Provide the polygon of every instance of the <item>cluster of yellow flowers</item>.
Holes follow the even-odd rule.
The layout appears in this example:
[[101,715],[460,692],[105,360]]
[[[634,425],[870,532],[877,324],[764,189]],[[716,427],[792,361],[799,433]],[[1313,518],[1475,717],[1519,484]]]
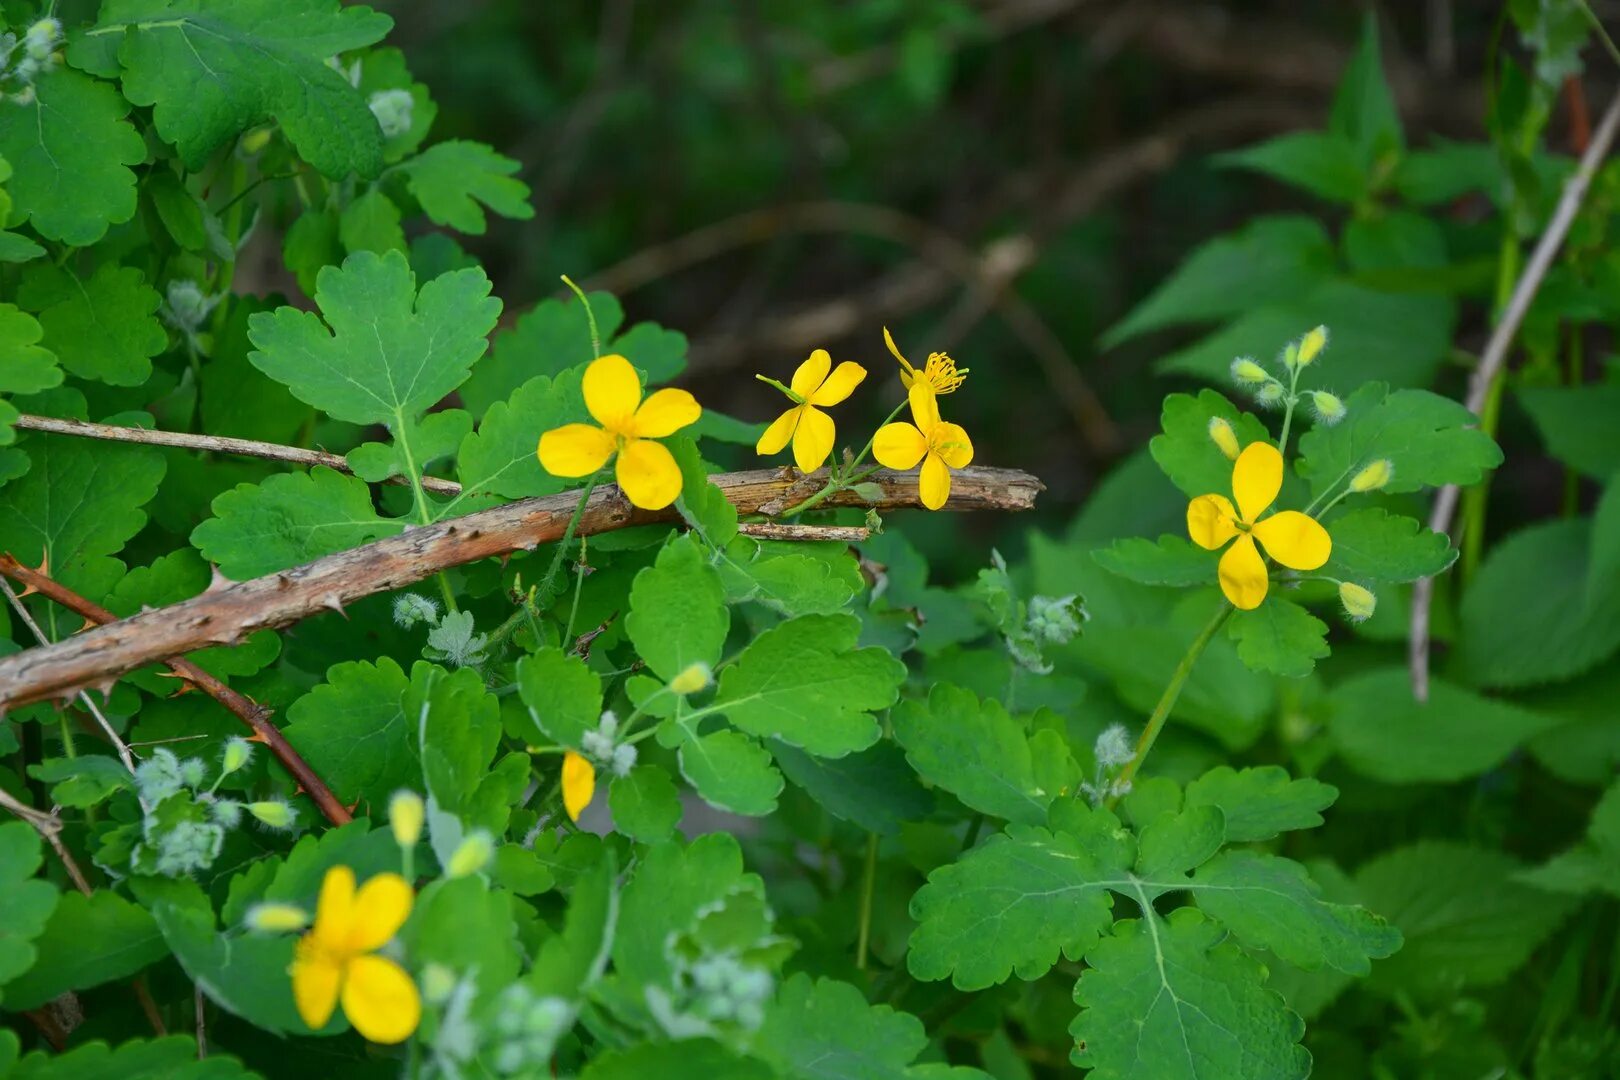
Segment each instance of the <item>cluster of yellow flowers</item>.
[[[552,475],[569,478],[591,477],[613,460],[617,483],[634,507],[660,511],[673,503],[681,491],[681,473],[670,451],[657,441],[697,422],[703,411],[689,391],[663,388],[646,397],[636,370],[625,357],[615,354],[599,357],[587,367],[583,382],[584,405],[596,424],[574,423],[544,432],[537,447],[540,464]],[[913,422],[890,422],[881,427],[856,462],[868,452],[884,467],[905,471],[920,466],[919,491],[924,506],[937,510],[948,500],[952,471],[970,465],[974,449],[964,429],[941,419],[936,398],[959,389],[967,375],[946,353],[932,353],[920,369],[906,360],[885,328],[884,341],[899,363]],[[806,474],[821,468],[836,449],[836,425],[826,410],[845,401],[868,375],[865,367],[847,360],[835,366],[827,350],[817,349],[798,367],[788,385],[760,376],[791,399],[792,405],[772,422],[755,445],[762,457],[779,453],[791,444],[795,465]]]

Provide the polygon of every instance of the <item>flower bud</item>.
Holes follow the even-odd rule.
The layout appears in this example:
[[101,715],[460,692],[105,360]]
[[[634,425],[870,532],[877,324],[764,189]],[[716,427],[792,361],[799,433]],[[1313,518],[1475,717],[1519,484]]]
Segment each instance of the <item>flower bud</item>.
[[706,663],[699,661],[688,666],[669,682],[668,687],[672,692],[684,696],[697,692],[709,686],[712,682],[712,671]]
[[221,769],[221,775],[227,775],[242,768],[250,761],[252,754],[252,746],[246,739],[239,737],[230,737],[226,742],[222,758]]
[[413,848],[421,837],[425,813],[424,803],[420,796],[409,790],[395,791],[390,800],[388,811],[390,826],[398,845],[403,848]]
[[1256,400],[1259,405],[1269,408],[1275,408],[1283,402],[1285,395],[1284,387],[1276,381],[1270,381],[1261,386],[1256,395]]
[[455,989],[457,981],[454,971],[441,963],[429,962],[422,970],[420,983],[423,997],[431,1003],[440,1004],[449,999]]
[[1309,364],[1319,356],[1328,343],[1328,331],[1326,327],[1320,325],[1304,335],[1297,345],[1297,362],[1299,366],[1304,366]]
[[1350,492],[1365,493],[1379,490],[1386,487],[1393,475],[1393,463],[1388,459],[1378,459],[1361,469],[1351,480],[1349,484]]
[[638,754],[635,746],[627,743],[618,745],[612,752],[610,763],[613,773],[620,777],[626,776],[633,768],[636,762]]
[[1317,390],[1310,392],[1314,414],[1318,422],[1326,426],[1332,426],[1344,418],[1347,410],[1342,400],[1338,396],[1327,391]]
[[310,918],[308,912],[292,904],[266,902],[254,905],[248,910],[244,921],[249,929],[261,932],[288,932],[302,930],[309,924]]
[[413,123],[414,101],[409,90],[395,88],[372,93],[368,100],[368,106],[378,123],[385,138],[393,138],[408,133]]
[[489,834],[481,829],[468,835],[458,846],[452,854],[445,871],[447,878],[455,879],[469,876],[483,870],[494,857],[494,844]]
[[1341,582],[1339,588],[1339,596],[1347,617],[1356,622],[1361,622],[1371,617],[1376,610],[1377,600],[1376,594],[1363,586],[1350,582]]
[[1282,365],[1288,371],[1295,371],[1300,365],[1298,343],[1291,342],[1284,347],[1279,358]]
[[1249,357],[1240,357],[1233,361],[1230,368],[1231,377],[1239,384],[1250,385],[1264,383],[1271,379],[1265,369]]
[[562,767],[561,783],[564,806],[570,820],[577,822],[580,815],[590,802],[594,794],[595,782],[595,769],[589,760],[575,752],[569,751],[565,755]]
[[1094,757],[1098,766],[1104,768],[1122,765],[1130,761],[1134,754],[1128,731],[1124,725],[1116,723],[1105,729],[1097,738],[1094,744]]
[[1234,429],[1228,421],[1220,417],[1211,417],[1208,426],[1208,435],[1211,440],[1229,460],[1235,461],[1241,449]]
[[286,830],[292,827],[297,817],[293,809],[288,803],[276,799],[245,804],[244,809],[262,824],[273,830]]

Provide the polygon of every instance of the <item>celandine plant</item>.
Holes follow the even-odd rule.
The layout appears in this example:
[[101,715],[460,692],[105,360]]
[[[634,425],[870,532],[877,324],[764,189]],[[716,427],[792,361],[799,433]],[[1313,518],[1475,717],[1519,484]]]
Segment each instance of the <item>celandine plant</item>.
[[[1413,579],[1443,572],[1456,554],[1390,497],[1480,479],[1500,454],[1465,409],[1432,393],[1371,382],[1340,398],[1317,384],[1329,356],[1326,330],[1308,331],[1270,366],[1243,359],[1232,372],[1278,429],[1213,391],[1168,397],[1151,457],[1186,498],[1185,533],[1095,546],[1095,560],[1032,535],[1027,560],[987,552],[976,581],[952,586],[876,510],[1028,506],[1034,478],[981,467],[953,406],[983,386],[941,352],[914,366],[883,330],[896,381],[818,350],[775,386],[787,407],[760,424],[706,409],[680,388],[687,343],[597,293],[541,302],[502,328],[488,277],[452,236],[532,214],[515,163],[474,142],[431,141],[435,106],[384,39],[389,17],[329,0],[108,2],[97,19],[22,18],[0,42],[0,293],[0,708],[0,980],[0,1078],[341,1076],[957,1080],[1085,1070],[1109,1078],[1299,1078],[1311,1070],[1302,1022],[1403,943],[1330,864],[1300,861],[1337,790],[1313,777],[1220,761],[1256,739],[1276,699],[1250,703],[1236,736],[1219,708],[1270,676],[1299,680],[1329,651],[1324,609],[1373,622]],[[279,252],[299,302],[249,294],[237,263],[255,242]],[[892,410],[864,440],[838,437],[857,391]],[[752,449],[783,469],[721,472]]]

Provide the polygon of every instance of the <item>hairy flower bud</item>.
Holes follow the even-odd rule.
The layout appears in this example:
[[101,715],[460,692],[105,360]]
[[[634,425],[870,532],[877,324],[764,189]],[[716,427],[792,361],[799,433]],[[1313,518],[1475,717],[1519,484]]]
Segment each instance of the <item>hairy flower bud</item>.
[[1235,461],[1240,452],[1241,448],[1234,429],[1226,419],[1219,417],[1211,417],[1208,426],[1208,435],[1212,442],[1217,446],[1227,459]]
[[246,739],[239,737],[230,737],[226,742],[222,756],[221,771],[223,776],[242,769],[250,760],[252,755],[252,745]]
[[489,834],[481,829],[470,834],[460,843],[452,854],[445,869],[446,877],[453,879],[465,877],[481,872],[494,857],[494,844]]
[[263,825],[273,830],[286,830],[291,828],[296,820],[296,813],[288,803],[278,800],[268,800],[246,804],[244,809]]
[[1393,463],[1388,459],[1379,459],[1362,468],[1350,481],[1349,488],[1352,492],[1365,493],[1379,490],[1386,487],[1393,475]]
[[712,682],[712,672],[708,664],[698,661],[688,666],[675,676],[668,684],[669,689],[676,694],[684,696],[697,692],[708,687]]
[[1310,392],[1314,414],[1318,422],[1326,426],[1331,426],[1343,419],[1347,411],[1342,399],[1328,391],[1315,390]]
[[1327,345],[1329,337],[1327,327],[1319,325],[1304,335],[1298,343],[1296,356],[1298,366],[1308,365],[1318,357]]
[[266,902],[256,904],[249,909],[244,920],[249,929],[261,932],[288,932],[302,930],[309,924],[310,914],[303,909],[291,904]]
[[435,601],[415,593],[405,593],[395,599],[393,607],[393,619],[401,628],[410,629],[420,623],[437,623],[439,616],[439,608]]
[[1263,407],[1272,408],[1279,406],[1283,401],[1286,395],[1283,386],[1275,381],[1269,381],[1260,387],[1256,395],[1256,402]]
[[1339,586],[1339,596],[1347,616],[1355,622],[1361,622],[1371,617],[1376,610],[1377,600],[1376,594],[1363,586],[1350,582],[1342,582]]
[[1264,368],[1249,357],[1240,357],[1233,361],[1230,368],[1231,377],[1238,383],[1244,385],[1255,385],[1268,382],[1271,378]]
[[374,92],[369,96],[368,105],[379,125],[385,138],[394,138],[405,134],[410,130],[413,120],[414,101],[408,90],[396,88]]
[[420,983],[423,997],[430,1002],[439,1004],[449,999],[456,987],[457,979],[453,970],[445,965],[437,962],[430,962],[422,969]]
[[610,766],[613,773],[617,776],[622,777],[627,775],[635,765],[638,754],[635,745],[622,744],[614,748],[611,757]]
[[1122,765],[1130,761],[1134,754],[1128,730],[1121,724],[1113,724],[1100,733],[1094,744],[1094,756],[1098,767],[1107,768]]
[[411,848],[416,845],[422,834],[425,812],[424,802],[415,792],[406,790],[395,791],[390,799],[388,813],[390,826],[398,845],[403,848]]

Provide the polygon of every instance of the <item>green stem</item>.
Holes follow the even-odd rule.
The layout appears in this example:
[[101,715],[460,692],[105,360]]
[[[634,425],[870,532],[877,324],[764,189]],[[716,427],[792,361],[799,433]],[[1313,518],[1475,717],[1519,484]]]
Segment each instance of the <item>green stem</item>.
[[586,568],[587,548],[587,541],[585,537],[580,537],[580,551],[576,569],[576,580],[572,604],[562,641],[563,648],[568,650],[573,639],[574,628],[578,612]]
[[[1577,387],[1582,384],[1584,372],[1583,343],[1580,324],[1570,326],[1570,335],[1566,352],[1565,378],[1568,386]],[[1578,513],[1580,491],[1579,476],[1573,469],[1566,465],[1564,470],[1565,480],[1561,515],[1566,518],[1573,518]]]
[[549,603],[550,589],[563,563],[567,549],[572,541],[588,501],[601,474],[601,469],[596,473],[591,475],[584,487],[568,522],[563,536],[560,540],[552,562],[538,589],[538,595],[542,604]]
[[[1462,544],[1459,572],[1463,585],[1470,581],[1482,555],[1490,480],[1485,479],[1463,492],[1461,540]],[[1494,438],[1499,423],[1506,373],[1505,367],[1498,370],[1488,388],[1480,419],[1479,429]]]
[[602,354],[598,326],[590,303],[585,293],[568,275],[564,274],[561,279],[569,289],[573,291],[583,305],[586,315],[589,328],[594,358],[600,358]]
[[76,747],[69,720],[69,710],[64,708],[58,712],[60,727],[60,731],[65,758],[72,759],[77,757]]
[[1298,402],[1297,385],[1301,366],[1295,364],[1291,370],[1290,386],[1285,409],[1285,414],[1279,441],[1279,452],[1285,456],[1290,434],[1292,419]]
[[[424,525],[431,524],[433,520],[420,473],[416,463],[408,435],[408,424],[402,411],[396,409],[394,431],[396,441],[405,458],[404,471],[410,481],[419,522]],[[436,575],[448,612],[455,612],[459,610],[446,572],[440,571]]]
[[[1235,609],[1224,602],[1219,611],[1193,641],[1175,669],[1140,738],[1132,758],[1125,766],[1115,780],[1117,790],[1126,791],[1165,725],[1174,706],[1197,661],[1218,630]],[[1118,795],[1111,795],[1104,804],[1111,808],[1118,800]]]
[[[821,490],[777,516],[779,520],[795,517],[819,505],[832,495],[850,486],[876,470],[871,470],[856,477],[855,472],[865,460],[875,441],[876,431],[866,445],[840,476],[837,469],[833,469],[827,485]],[[902,402],[888,416],[879,429],[892,422],[906,406],[907,402]]]
[[860,910],[856,965],[858,969],[864,971],[867,966],[875,885],[878,845],[878,836],[874,833],[869,833],[866,849]]

